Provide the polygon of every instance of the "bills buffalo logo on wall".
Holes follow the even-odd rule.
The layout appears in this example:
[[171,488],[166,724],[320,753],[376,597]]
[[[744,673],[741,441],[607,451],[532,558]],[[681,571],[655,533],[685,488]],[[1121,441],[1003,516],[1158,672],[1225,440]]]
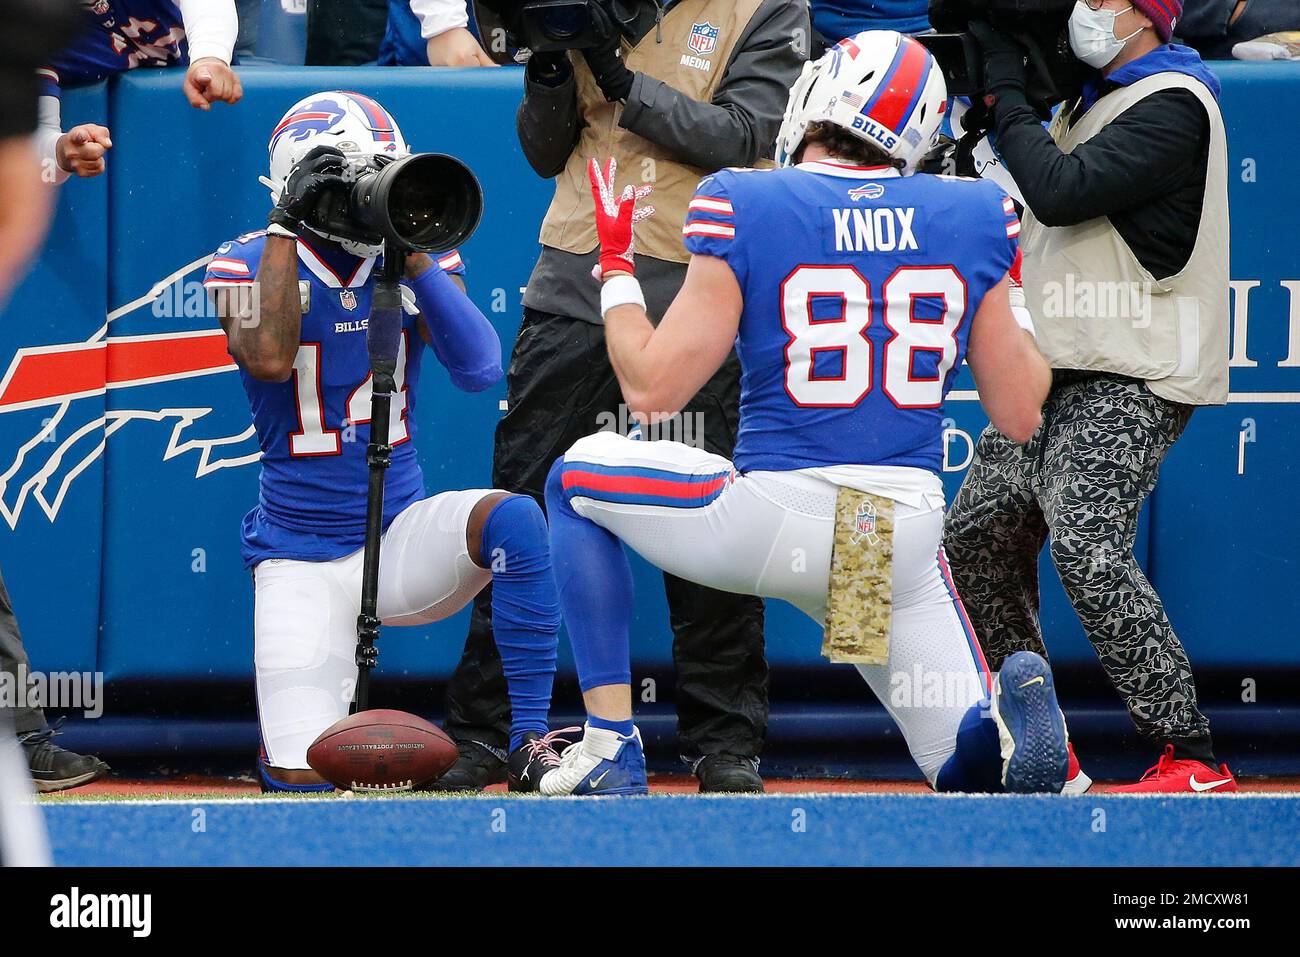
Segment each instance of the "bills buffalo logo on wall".
[[692,53],[703,56],[713,53],[716,48],[720,29],[706,22],[693,24],[688,42],[688,46]]

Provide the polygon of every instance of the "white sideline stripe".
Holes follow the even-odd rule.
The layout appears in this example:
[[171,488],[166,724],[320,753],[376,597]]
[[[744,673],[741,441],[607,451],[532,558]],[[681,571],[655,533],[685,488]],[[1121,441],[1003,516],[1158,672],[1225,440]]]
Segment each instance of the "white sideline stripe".
[[[1237,392],[1228,395],[1228,404],[1300,404],[1300,392]],[[953,401],[979,401],[977,390],[954,390],[948,394],[947,399]]]
[[[854,801],[904,800],[913,801],[1016,801],[1028,799],[1038,801],[1060,800],[1073,803],[1079,796],[1057,795],[983,794],[921,792],[840,792],[795,791],[769,794],[692,794],[650,793],[648,799],[703,801],[779,801],[783,800]],[[250,793],[246,798],[195,799],[189,798],[130,800],[74,800],[38,801],[45,815],[57,814],[61,808],[73,806],[79,808],[138,806],[176,806],[203,807],[211,805],[235,805],[254,806],[294,804],[331,804],[350,805],[356,800],[368,801],[372,798],[345,798],[338,794],[304,797],[258,795]],[[1194,801],[1300,800],[1300,792],[1290,791],[1264,792],[1223,792],[1211,798],[1196,793],[1163,793],[1135,794],[1100,792],[1087,794],[1088,799],[1110,801],[1178,799]],[[455,798],[426,796],[418,793],[405,793],[378,799],[387,802],[419,802],[431,804],[447,801],[500,801],[500,794],[489,793]],[[589,796],[565,796],[541,798],[542,805],[558,802],[606,802],[608,798]]]

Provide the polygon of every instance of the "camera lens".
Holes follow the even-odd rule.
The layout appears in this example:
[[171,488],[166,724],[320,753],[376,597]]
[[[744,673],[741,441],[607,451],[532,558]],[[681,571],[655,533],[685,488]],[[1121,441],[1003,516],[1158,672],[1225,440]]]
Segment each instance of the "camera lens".
[[453,193],[428,180],[409,175],[398,178],[389,195],[389,208],[392,226],[408,245],[416,248],[429,245],[448,232],[450,227],[463,219],[465,208],[465,197]]
[[545,36],[552,41],[563,42],[580,36],[589,26],[590,16],[585,4],[575,4],[558,7],[547,11],[540,19],[540,26]]
[[477,179],[464,163],[444,154],[415,154],[385,165],[376,173],[366,175],[355,186],[352,195],[352,214],[361,226],[406,249],[433,252],[446,251],[464,242],[477,226],[481,214],[482,194]]

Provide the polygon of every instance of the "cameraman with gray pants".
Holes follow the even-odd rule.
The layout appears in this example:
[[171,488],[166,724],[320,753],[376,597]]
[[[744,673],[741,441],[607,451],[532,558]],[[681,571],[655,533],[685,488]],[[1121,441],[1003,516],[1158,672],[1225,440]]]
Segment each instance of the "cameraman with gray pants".
[[[1050,552],[1066,593],[1141,736],[1164,753],[1141,781],[1119,790],[1170,792],[1236,791],[1233,775],[1215,761],[1208,722],[1199,709],[1190,663],[1157,594],[1133,556],[1139,511],[1156,482],[1159,466],[1198,405],[1223,405],[1228,395],[1228,228],[1226,135],[1217,100],[1220,85],[1193,50],[1168,43],[1181,0],[1078,0],[1068,26],[1074,55],[1097,71],[1046,130],[1025,96],[1025,53],[1018,43],[985,24],[970,24],[982,47],[999,151],[1024,198],[1023,293],[1054,376],[1040,431],[1023,447],[988,427],[977,442],[977,455],[947,518],[944,543],[956,582],[992,670],[1019,649],[1046,653],[1038,619],[1038,555],[1050,535]],[[1072,756],[1068,790],[1085,790],[1089,782]]]

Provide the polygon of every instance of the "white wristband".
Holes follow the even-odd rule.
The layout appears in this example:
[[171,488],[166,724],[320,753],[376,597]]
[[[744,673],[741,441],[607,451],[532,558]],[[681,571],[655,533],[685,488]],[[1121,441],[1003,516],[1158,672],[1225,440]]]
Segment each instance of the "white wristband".
[[1032,316],[1027,308],[1025,294],[1022,286],[1017,282],[1013,281],[1008,289],[1010,306],[1014,318],[1018,325],[1036,339],[1036,332],[1033,325]]
[[611,278],[603,283],[601,291],[601,315],[603,320],[608,311],[617,306],[628,304],[636,304],[645,310],[645,301],[639,282],[634,276],[626,275],[622,275]]
[[292,239],[296,241],[297,237],[295,233],[281,225],[277,223],[270,223],[266,229],[266,234],[270,236],[275,236]]
[[1017,324],[1018,325],[1036,339],[1036,333],[1030,312],[1026,307],[1013,305],[1011,309],[1012,314]]

